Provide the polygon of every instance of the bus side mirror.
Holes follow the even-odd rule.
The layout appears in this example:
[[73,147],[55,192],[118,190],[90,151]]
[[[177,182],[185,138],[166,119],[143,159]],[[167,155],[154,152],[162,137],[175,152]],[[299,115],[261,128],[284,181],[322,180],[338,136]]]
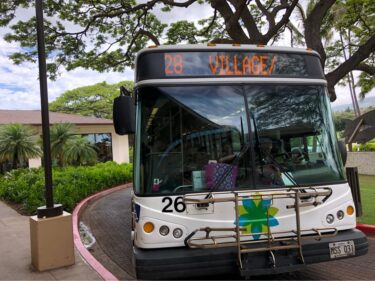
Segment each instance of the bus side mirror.
[[115,131],[118,135],[135,134],[135,106],[133,98],[130,96],[130,92],[122,86],[120,88],[120,95],[114,99],[113,108],[113,120]]
[[338,146],[341,156],[344,166],[345,166],[347,159],[347,152],[345,143],[342,141],[338,141]]

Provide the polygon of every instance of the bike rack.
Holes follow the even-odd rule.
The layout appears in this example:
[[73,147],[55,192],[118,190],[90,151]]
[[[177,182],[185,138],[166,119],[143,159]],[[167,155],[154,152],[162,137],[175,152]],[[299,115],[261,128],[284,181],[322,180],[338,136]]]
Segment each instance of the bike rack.
[[[193,197],[205,196],[208,193],[189,194],[184,196],[184,200],[185,204],[208,204],[228,202],[233,202],[235,210],[235,227],[214,228],[208,227],[196,229],[185,240],[185,244],[191,248],[212,248],[237,247],[237,255],[240,269],[244,271],[242,255],[247,253],[262,252],[269,252],[274,268],[276,263],[274,251],[292,249],[297,249],[299,258],[302,264],[305,264],[302,249],[302,241],[310,239],[319,240],[323,238],[332,237],[336,235],[338,231],[336,228],[323,228],[301,229],[300,218],[300,208],[319,205],[326,201],[332,193],[332,189],[327,187],[317,188],[309,187],[311,188],[299,188],[275,189],[254,193],[247,191],[233,191],[225,193],[228,197],[216,198],[211,197],[202,199]],[[246,234],[242,233],[246,228],[239,225],[239,202],[249,199],[271,200],[271,204],[267,205],[267,231],[263,232]],[[295,208],[295,228],[288,231],[283,231],[271,232],[269,221],[270,217],[269,210],[275,200],[289,198],[294,200],[294,204],[285,206],[289,209]],[[250,237],[254,235],[266,236],[265,239],[254,240]]]

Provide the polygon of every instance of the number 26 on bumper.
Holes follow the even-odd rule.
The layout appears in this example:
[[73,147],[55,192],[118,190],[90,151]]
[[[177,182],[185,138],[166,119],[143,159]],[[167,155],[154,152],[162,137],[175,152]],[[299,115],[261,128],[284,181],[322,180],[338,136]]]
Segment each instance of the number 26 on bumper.
[[162,199],[162,203],[166,204],[162,210],[162,212],[171,212],[175,211],[180,213],[185,211],[186,210],[186,206],[184,202],[183,201],[183,197],[182,196],[176,197],[174,201],[173,202],[173,198],[169,197],[165,197]]

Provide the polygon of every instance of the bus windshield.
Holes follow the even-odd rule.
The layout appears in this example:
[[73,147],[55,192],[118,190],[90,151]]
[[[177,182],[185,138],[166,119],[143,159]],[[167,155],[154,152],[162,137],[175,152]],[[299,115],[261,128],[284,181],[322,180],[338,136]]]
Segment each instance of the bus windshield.
[[166,193],[178,193],[284,187],[317,185],[341,182],[345,180],[333,127],[329,103],[324,86],[316,85],[260,85],[227,85],[219,86],[209,85],[203,86],[143,87],[139,89],[140,114],[138,120],[141,130],[136,139],[140,144],[139,164],[140,184],[134,188],[136,193],[148,195]]

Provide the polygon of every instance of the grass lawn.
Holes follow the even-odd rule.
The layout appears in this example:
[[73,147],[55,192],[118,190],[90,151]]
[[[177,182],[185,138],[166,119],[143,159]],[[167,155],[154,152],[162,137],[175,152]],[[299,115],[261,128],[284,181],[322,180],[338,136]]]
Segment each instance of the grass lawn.
[[361,193],[362,207],[363,213],[362,217],[358,218],[358,222],[360,223],[369,224],[375,225],[375,176],[363,175],[359,175],[360,187]]

